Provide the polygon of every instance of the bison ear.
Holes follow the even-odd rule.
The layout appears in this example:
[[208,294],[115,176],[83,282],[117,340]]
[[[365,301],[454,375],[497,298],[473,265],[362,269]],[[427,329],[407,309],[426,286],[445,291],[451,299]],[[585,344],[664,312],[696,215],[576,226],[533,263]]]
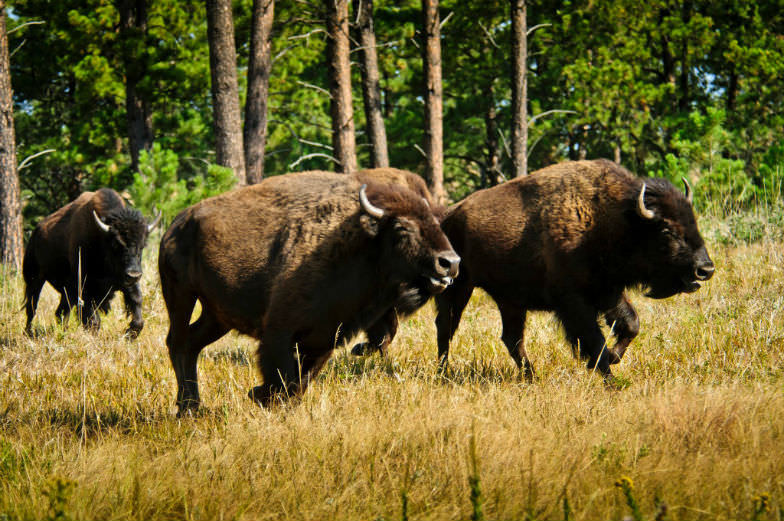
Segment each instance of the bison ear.
[[363,213],[360,217],[360,224],[363,230],[371,237],[375,237],[379,232],[380,224],[379,220]]

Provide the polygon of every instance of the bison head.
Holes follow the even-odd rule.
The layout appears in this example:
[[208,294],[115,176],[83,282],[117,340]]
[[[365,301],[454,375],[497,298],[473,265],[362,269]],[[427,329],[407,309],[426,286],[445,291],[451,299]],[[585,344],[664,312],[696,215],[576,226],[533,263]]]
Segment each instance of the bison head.
[[406,286],[404,290],[409,305],[401,306],[416,308],[423,304],[431,295],[439,293],[452,283],[458,272],[460,258],[455,252],[426,201],[406,188],[373,184],[361,186],[359,196],[363,214],[360,218],[363,229],[374,238],[381,249],[381,261],[385,266],[384,275],[400,281]]
[[142,276],[141,256],[148,234],[158,223],[160,219],[160,213],[149,225],[139,211],[129,207],[119,207],[108,211],[105,215],[101,216],[93,209],[93,215],[96,225],[100,231],[103,238],[104,248],[104,262],[109,271],[125,286],[129,286],[137,282]]
[[691,190],[684,178],[686,190],[684,195],[667,181],[658,177],[644,182],[636,198],[636,209],[638,216],[643,222],[644,230],[642,237],[645,242],[644,251],[646,262],[644,282],[649,289],[646,295],[653,298],[664,298],[680,293],[690,293],[698,290],[703,282],[711,278],[714,272],[714,265],[707,251],[698,229],[692,206]]

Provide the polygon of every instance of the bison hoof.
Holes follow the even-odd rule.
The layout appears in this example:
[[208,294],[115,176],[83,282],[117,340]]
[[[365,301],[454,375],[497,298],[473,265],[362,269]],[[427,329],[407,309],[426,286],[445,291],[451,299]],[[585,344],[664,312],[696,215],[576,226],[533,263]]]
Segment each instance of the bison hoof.
[[124,334],[127,339],[131,340],[137,339],[143,327],[143,323],[138,325],[131,324],[126,330]]
[[377,347],[373,347],[369,342],[361,342],[363,343],[358,343],[351,349],[351,354],[355,356],[367,356],[380,351],[381,349]]

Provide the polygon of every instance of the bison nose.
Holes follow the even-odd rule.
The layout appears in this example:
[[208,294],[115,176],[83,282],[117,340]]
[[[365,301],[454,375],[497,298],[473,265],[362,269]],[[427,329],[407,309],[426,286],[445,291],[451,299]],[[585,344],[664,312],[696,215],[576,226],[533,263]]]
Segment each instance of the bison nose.
[[436,263],[436,269],[437,273],[453,278],[457,276],[460,261],[460,257],[452,252],[442,252],[437,256]]
[[143,272],[134,270],[129,270],[127,271],[126,272],[126,276],[131,279],[137,279],[141,278]]
[[713,275],[715,268],[711,261],[707,261],[698,265],[695,269],[695,277],[699,280],[704,281],[710,279]]

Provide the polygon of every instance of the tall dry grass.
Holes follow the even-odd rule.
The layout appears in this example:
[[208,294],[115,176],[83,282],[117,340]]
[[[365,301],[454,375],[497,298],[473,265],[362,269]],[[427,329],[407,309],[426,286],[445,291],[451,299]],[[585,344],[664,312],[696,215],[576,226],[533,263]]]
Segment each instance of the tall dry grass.
[[146,327],[137,341],[121,339],[126,322],[119,300],[97,334],[86,333],[73,320],[63,328],[52,316],[58,300],[47,286],[36,319],[38,336],[23,336],[22,281],[15,274],[3,273],[0,306],[0,519],[303,519],[464,519],[531,520],[664,519],[784,519],[784,245],[764,240],[753,245],[709,244],[717,269],[716,277],[697,293],[656,302],[633,293],[643,330],[615,371],[623,385],[611,391],[573,359],[557,323],[549,314],[529,315],[525,345],[539,376],[533,384],[521,382],[500,339],[500,320],[490,299],[476,293],[452,345],[450,372],[437,374],[432,306],[403,322],[389,360],[352,358],[345,348],[337,350],[327,368],[299,403],[265,411],[251,404],[245,393],[260,380],[253,362],[254,342],[231,334],[205,350],[199,364],[205,414],[179,421],[174,414],[175,381],[164,343],[167,322],[152,259],[148,259],[144,282]]

